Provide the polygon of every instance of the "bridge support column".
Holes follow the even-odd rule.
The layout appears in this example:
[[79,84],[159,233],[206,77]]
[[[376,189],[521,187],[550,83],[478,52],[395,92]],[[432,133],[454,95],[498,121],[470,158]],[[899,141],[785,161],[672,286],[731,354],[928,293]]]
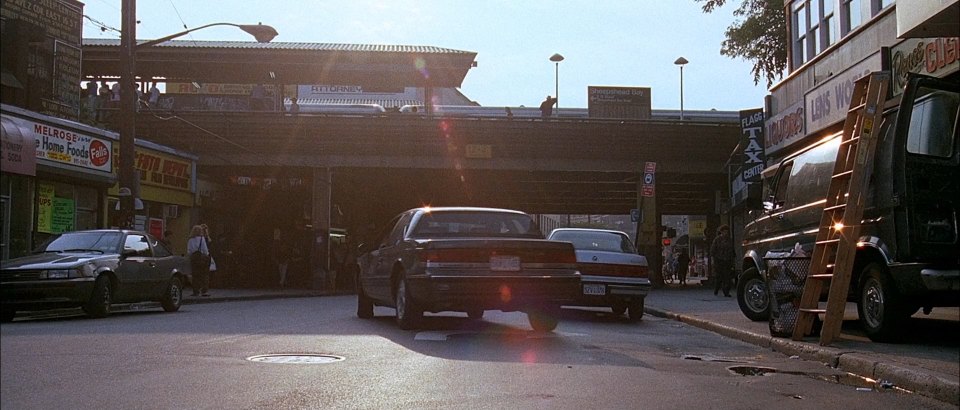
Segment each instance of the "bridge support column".
[[661,271],[662,267],[661,246],[660,239],[660,214],[657,209],[655,191],[653,196],[647,197],[643,196],[643,173],[641,173],[637,186],[637,206],[641,214],[641,222],[638,222],[637,233],[635,240],[638,252],[647,258],[649,269],[650,279],[654,288],[659,288],[665,285]]
[[312,168],[312,200],[311,221],[315,238],[310,258],[310,262],[312,277],[312,289],[331,289],[333,282],[329,263],[330,247],[331,210],[332,192],[332,177],[329,168]]

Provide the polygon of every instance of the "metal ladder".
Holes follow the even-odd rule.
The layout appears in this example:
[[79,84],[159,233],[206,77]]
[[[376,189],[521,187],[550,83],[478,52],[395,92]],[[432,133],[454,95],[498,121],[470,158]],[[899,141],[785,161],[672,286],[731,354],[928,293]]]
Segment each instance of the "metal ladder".
[[[826,314],[820,336],[820,345],[828,345],[839,335],[841,327],[851,280],[856,249],[877,139],[876,131],[882,120],[883,107],[891,77],[889,72],[874,72],[856,81],[847,116],[844,124],[841,141],[820,223],[792,337],[793,340],[800,340],[812,331],[813,325],[819,314]],[[826,309],[820,309],[819,303],[823,285],[830,282]]]

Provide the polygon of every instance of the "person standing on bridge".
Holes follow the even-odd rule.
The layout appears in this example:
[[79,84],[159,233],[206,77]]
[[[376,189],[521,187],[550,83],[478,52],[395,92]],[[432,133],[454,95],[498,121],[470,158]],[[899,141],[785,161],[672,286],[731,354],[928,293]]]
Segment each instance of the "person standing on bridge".
[[541,116],[544,118],[552,116],[553,106],[557,103],[557,99],[553,98],[554,97],[548,95],[544,101],[540,104]]

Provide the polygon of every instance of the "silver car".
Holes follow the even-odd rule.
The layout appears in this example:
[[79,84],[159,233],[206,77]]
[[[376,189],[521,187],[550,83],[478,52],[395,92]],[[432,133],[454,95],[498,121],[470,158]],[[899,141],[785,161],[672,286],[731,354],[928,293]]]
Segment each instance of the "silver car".
[[582,291],[574,305],[581,306],[610,307],[615,315],[627,313],[630,320],[637,321],[643,317],[645,297],[651,289],[648,264],[645,256],[639,255],[628,235],[621,231],[598,229],[568,228],[554,229],[548,236],[548,240],[565,241],[572,243],[576,251],[577,264],[582,280]]

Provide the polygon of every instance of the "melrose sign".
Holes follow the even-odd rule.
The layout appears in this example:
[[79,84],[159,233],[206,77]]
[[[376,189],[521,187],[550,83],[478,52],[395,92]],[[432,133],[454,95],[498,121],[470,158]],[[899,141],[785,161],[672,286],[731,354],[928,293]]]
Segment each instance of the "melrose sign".
[[36,158],[80,167],[97,171],[112,172],[111,154],[112,150],[112,141],[79,133],[47,124],[26,120],[22,120],[32,132],[36,143]]

